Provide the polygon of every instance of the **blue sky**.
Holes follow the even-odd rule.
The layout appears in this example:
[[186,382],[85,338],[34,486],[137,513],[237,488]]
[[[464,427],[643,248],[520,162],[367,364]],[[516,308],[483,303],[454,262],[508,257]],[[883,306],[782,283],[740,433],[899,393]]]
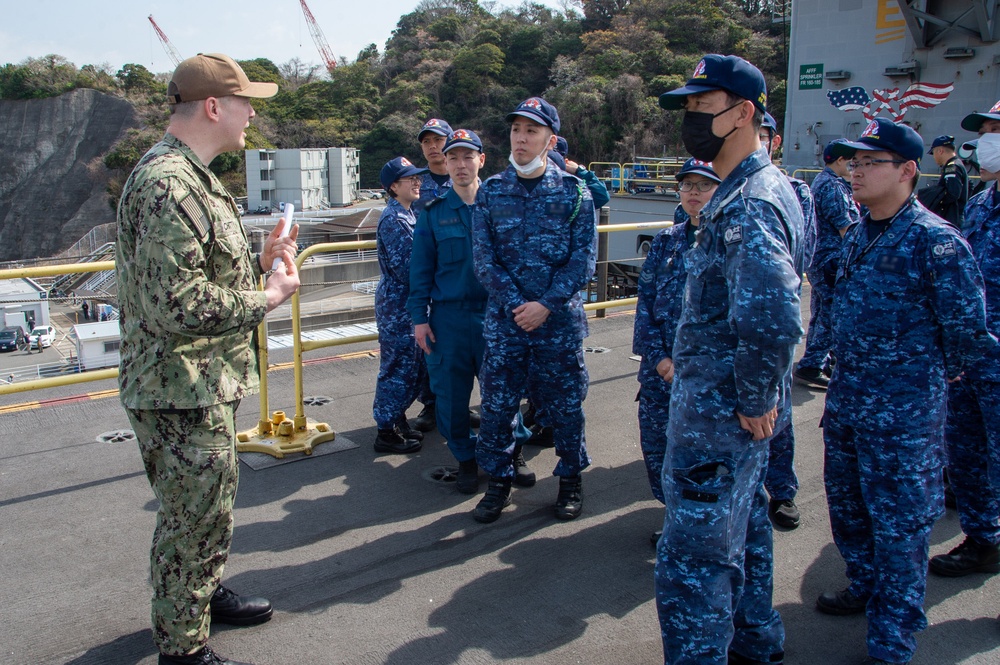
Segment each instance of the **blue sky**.
[[[0,23],[0,64],[17,63],[29,57],[38,57],[53,53],[64,56],[76,65],[108,63],[115,71],[126,63],[140,63],[154,72],[171,72],[173,67],[146,18],[151,13],[183,58],[202,52],[223,52],[237,59],[266,57],[279,64],[296,57],[307,63],[321,63],[304,20],[298,0],[8,0],[3,3],[3,19]],[[363,47],[374,42],[381,51],[401,15],[411,12],[420,0],[306,0],[336,56],[353,60]],[[498,6],[517,6],[521,0],[495,0]],[[536,0],[557,9],[565,0]]]

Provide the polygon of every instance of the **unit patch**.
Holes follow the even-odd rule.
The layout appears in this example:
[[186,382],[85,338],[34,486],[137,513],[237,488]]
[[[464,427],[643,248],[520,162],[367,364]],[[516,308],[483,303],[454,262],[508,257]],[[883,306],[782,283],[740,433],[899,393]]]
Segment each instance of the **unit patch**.
[[729,245],[741,243],[742,239],[742,227],[738,225],[728,227],[724,233],[724,241],[726,245]]
[[949,240],[947,241],[933,245],[931,249],[932,255],[937,259],[943,258],[956,255],[956,250],[954,240]]

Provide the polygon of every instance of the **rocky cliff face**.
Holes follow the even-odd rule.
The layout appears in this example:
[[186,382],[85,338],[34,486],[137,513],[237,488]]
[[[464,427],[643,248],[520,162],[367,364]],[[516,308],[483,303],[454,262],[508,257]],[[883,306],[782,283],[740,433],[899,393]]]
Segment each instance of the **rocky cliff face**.
[[88,89],[78,89],[55,98],[20,101],[0,100],[0,261],[19,260],[53,255],[70,246],[97,225],[114,221],[114,212],[109,206],[105,189],[109,175],[100,159],[126,130],[137,125],[134,109],[127,101]]

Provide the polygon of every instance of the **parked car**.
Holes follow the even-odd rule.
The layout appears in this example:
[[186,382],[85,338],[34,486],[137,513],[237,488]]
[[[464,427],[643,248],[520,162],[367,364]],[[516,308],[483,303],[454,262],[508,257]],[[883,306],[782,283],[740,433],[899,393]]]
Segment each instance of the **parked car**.
[[253,211],[253,214],[271,214],[272,210],[270,206],[262,205]]
[[54,327],[50,326],[36,326],[31,332],[28,337],[30,349],[36,349],[41,350],[49,347],[54,343],[56,334]]
[[15,351],[23,349],[27,346],[27,341],[23,329],[17,326],[11,326],[0,330],[0,351]]
[[242,204],[237,203],[236,205],[239,215],[242,216],[246,214],[245,210]]

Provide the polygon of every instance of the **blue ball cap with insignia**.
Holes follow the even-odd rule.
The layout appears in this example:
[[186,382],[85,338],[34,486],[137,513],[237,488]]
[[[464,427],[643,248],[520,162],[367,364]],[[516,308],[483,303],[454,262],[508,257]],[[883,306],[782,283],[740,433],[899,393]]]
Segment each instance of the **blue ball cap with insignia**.
[[763,121],[760,128],[769,130],[772,137],[777,134],[777,126],[775,118],[769,113],[765,113]]
[[568,156],[569,149],[567,140],[561,136],[557,136],[556,144],[554,150],[558,153],[564,158]]
[[385,164],[380,171],[380,182],[385,190],[389,190],[392,184],[403,178],[428,172],[428,168],[419,168],[415,166],[405,157],[397,157]]
[[935,148],[942,146],[949,146],[954,147],[955,143],[955,139],[954,136],[948,135],[942,135],[935,138],[932,143],[930,150],[928,150],[927,155],[932,155]]
[[732,55],[724,56],[710,53],[702,58],[685,86],[662,94],[659,99],[660,107],[669,110],[678,110],[683,108],[687,96],[721,89],[729,92],[736,96],[751,101],[762,113],[767,111],[767,91],[764,76],[758,68],[744,59]]
[[560,121],[558,112],[556,108],[540,97],[532,97],[520,103],[517,108],[506,116],[506,122],[513,122],[517,116],[525,117],[550,128],[553,132],[558,134],[560,127]]
[[451,134],[453,130],[447,122],[441,119],[435,118],[431,118],[423,125],[418,135],[418,141],[422,140],[424,134],[430,132],[445,137]]
[[446,153],[453,148],[462,147],[473,149],[479,152],[483,152],[483,145],[481,140],[475,133],[470,130],[464,129],[459,129],[449,134],[441,153]]
[[838,138],[828,143],[823,152],[823,158],[824,164],[829,164],[837,160],[839,156],[834,154],[834,147],[839,144],[850,143],[846,138]]
[[834,145],[831,153],[836,157],[853,157],[857,151],[887,151],[896,153],[907,160],[919,162],[924,153],[923,141],[919,135],[913,128],[906,125],[894,123],[887,119],[881,118],[875,118],[868,125],[858,140],[854,142],[848,141]]
[[978,132],[986,120],[996,120],[1000,121],[1000,100],[989,109],[989,111],[984,113],[973,113],[966,116],[961,123],[961,127],[967,131]]
[[686,176],[694,174],[705,177],[717,183],[721,183],[721,180],[714,170],[713,166],[710,162],[706,162],[693,158],[689,158],[677,173],[675,179],[679,182],[683,180]]

